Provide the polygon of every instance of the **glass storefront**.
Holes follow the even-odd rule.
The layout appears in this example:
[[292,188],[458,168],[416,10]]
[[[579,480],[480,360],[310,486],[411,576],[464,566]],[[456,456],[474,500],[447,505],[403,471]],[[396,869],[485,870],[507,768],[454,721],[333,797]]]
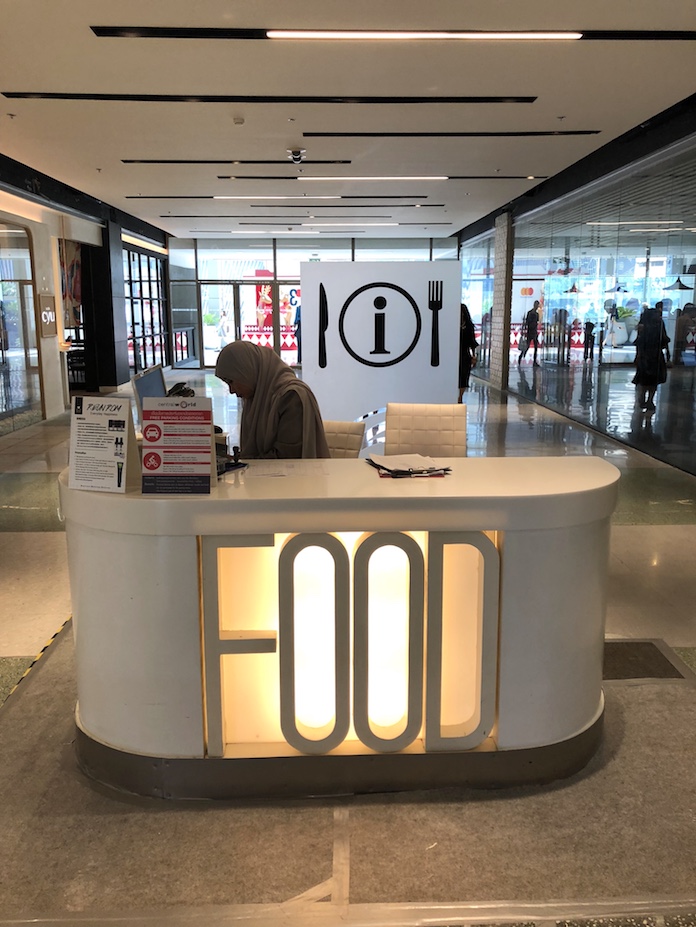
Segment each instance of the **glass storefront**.
[[[696,363],[696,135],[651,156],[515,221],[511,320],[509,391],[540,403],[686,471],[696,474],[696,408],[693,397]],[[660,313],[670,342],[665,354],[667,381],[657,383],[655,399],[646,402],[644,384],[635,382],[639,319],[647,308]],[[519,350],[524,318],[536,299],[539,303],[539,367],[534,367],[532,350],[523,357]]]
[[516,222],[511,325],[511,360],[516,360],[521,324],[534,299],[540,302],[540,337],[544,362],[563,366],[588,362],[599,365],[634,364],[638,321],[644,308],[662,303],[662,317],[680,363],[694,363],[696,234],[693,206],[696,189],[696,154],[692,141],[646,160]]
[[123,249],[123,265],[125,292],[125,308],[129,334],[128,343],[129,366],[134,374],[157,364],[167,365],[167,341],[168,337],[163,263],[162,259],[139,251]]
[[172,324],[175,346],[180,338],[203,346],[183,356],[178,355],[175,347],[174,366],[214,366],[220,350],[225,344],[238,339],[246,340],[275,349],[288,365],[302,364],[300,264],[316,261],[325,263],[358,260],[386,261],[401,260],[457,260],[457,244],[454,239],[374,240],[357,242],[351,239],[320,239],[311,237],[293,240],[171,240],[169,244]]
[[484,377],[488,376],[490,357],[491,326],[493,315],[494,252],[494,237],[492,232],[464,244],[459,252],[462,265],[462,302],[466,304],[473,320],[478,343],[476,375]]
[[29,236],[24,228],[2,223],[0,227],[0,435],[41,420],[42,416],[38,363],[38,354],[31,250]]
[[172,366],[200,366],[200,345],[198,323],[200,314],[196,276],[195,242],[193,240],[171,239],[168,246],[169,256],[170,306],[173,347]]

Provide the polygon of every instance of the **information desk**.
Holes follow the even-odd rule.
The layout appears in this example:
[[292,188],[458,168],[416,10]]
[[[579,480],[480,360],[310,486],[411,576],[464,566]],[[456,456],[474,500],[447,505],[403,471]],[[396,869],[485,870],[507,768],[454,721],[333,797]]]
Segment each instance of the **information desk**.
[[610,519],[617,498],[618,470],[598,457],[452,459],[447,477],[384,479],[362,459],[258,462],[221,480],[209,497],[94,493],[68,489],[67,471],[60,475],[61,508],[66,521],[77,665],[78,760],[88,775],[122,790],[165,797],[292,796],[464,785],[495,786],[547,781],[572,774],[587,762],[599,743],[603,713],[602,668]]

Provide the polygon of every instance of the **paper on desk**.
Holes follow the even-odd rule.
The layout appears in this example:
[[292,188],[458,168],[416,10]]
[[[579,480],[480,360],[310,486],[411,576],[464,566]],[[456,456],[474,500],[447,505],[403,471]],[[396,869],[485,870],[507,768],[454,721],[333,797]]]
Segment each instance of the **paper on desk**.
[[377,466],[388,471],[405,471],[412,470],[417,471],[438,468],[438,464],[434,459],[418,454],[386,455],[370,454],[369,459]]
[[247,477],[265,477],[317,476],[326,474],[326,469],[321,460],[295,459],[269,460],[251,460],[245,473]]

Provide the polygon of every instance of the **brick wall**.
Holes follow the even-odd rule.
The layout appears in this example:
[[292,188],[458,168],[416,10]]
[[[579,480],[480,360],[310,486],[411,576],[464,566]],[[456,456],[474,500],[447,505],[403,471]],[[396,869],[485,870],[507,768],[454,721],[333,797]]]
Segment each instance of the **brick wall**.
[[490,358],[490,383],[501,390],[507,387],[509,367],[509,354],[512,278],[513,246],[513,228],[510,214],[501,214],[496,220],[494,245],[495,263],[493,306],[491,325]]

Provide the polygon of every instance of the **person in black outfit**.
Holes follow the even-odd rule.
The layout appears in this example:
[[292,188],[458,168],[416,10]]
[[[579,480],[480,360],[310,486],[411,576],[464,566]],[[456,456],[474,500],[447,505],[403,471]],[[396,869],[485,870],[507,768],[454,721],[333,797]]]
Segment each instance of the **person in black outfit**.
[[460,309],[459,365],[459,375],[458,379],[459,389],[458,404],[463,402],[463,392],[468,388],[471,370],[475,363],[477,343],[475,336],[475,329],[467,305],[462,303]]
[[518,363],[523,360],[530,346],[534,345],[533,362],[533,366],[539,366],[537,362],[538,342],[538,330],[539,316],[538,312],[540,305],[539,301],[535,300],[532,308],[526,315],[522,328],[522,338],[527,340],[527,345],[525,350],[520,352]]
[[595,338],[594,333],[595,323],[590,320],[586,320],[584,326],[584,352],[583,356],[584,360],[593,360],[594,354],[594,344]]
[[636,348],[636,365],[637,369],[632,381],[639,388],[640,396],[637,400],[642,410],[651,412],[656,410],[654,398],[658,384],[666,382],[667,376],[667,365],[664,351],[668,350],[669,341],[662,318],[662,303],[658,302],[654,308],[648,308],[642,313],[637,327]]

